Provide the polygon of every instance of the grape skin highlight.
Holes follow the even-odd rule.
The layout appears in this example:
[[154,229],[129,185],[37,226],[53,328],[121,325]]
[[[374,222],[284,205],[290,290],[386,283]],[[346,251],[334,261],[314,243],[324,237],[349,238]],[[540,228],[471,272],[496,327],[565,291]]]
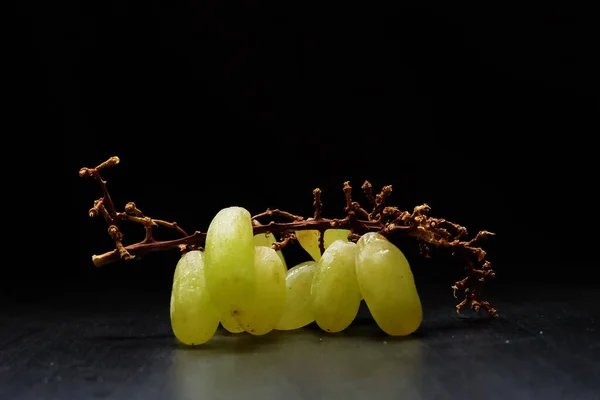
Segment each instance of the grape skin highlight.
[[286,270],[275,250],[269,247],[260,246],[256,246],[255,251],[255,260],[254,264],[256,279],[256,295],[251,303],[248,304],[245,312],[239,314],[237,318],[242,328],[247,332],[254,335],[263,335],[274,329],[282,314],[285,305],[286,287]]
[[378,233],[370,232],[362,236],[357,242],[356,263],[356,274],[362,295],[375,321],[382,330],[391,336],[404,336],[413,333],[421,324],[423,315],[421,302],[415,284],[414,278],[408,261],[400,249]]
[[257,283],[254,264],[255,250],[251,217],[250,213],[244,208],[234,206],[220,210],[215,216],[211,222],[206,235],[205,252],[205,275],[207,288],[222,320],[231,317],[235,318],[248,311],[248,304],[255,300]]
[[182,256],[178,262],[174,274],[171,297],[170,310],[171,326],[175,336],[179,341],[187,345],[200,345],[211,339],[217,330],[219,323],[219,316],[207,290],[204,274],[205,263],[203,253],[199,251],[190,251]]
[[311,304],[315,321],[320,328],[329,332],[339,332],[347,328],[357,315],[361,300],[361,294],[356,277],[355,258],[356,244],[351,242],[345,242],[339,239],[330,245],[317,264],[313,279],[311,290]]
[[314,316],[312,311],[310,302],[311,298],[311,290],[312,282],[317,263],[314,261],[308,261],[299,264],[288,270],[286,276],[286,293],[285,306],[281,317],[275,328],[278,330],[290,330],[302,328],[314,321]]

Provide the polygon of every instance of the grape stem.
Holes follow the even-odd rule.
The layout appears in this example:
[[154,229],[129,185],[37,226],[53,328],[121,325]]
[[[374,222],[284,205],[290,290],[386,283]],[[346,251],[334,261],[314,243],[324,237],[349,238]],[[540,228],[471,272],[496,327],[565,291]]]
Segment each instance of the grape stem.
[[[402,211],[395,207],[386,206],[386,202],[392,192],[392,186],[384,186],[379,194],[374,196],[372,185],[366,180],[362,187],[365,197],[372,207],[370,213],[352,198],[352,188],[349,182],[344,182],[343,190],[346,198],[345,217],[337,219],[323,218],[322,213],[321,189],[313,190],[315,212],[312,218],[306,218],[277,209],[269,209],[252,217],[254,234],[267,233],[275,233],[281,237],[281,241],[271,245],[274,249],[279,250],[297,239],[294,232],[304,230],[316,230],[320,232],[320,251],[324,251],[324,232],[328,229],[350,229],[349,241],[357,241],[365,232],[377,232],[385,236],[401,235],[417,238],[421,246],[421,252],[424,256],[429,257],[429,245],[445,249],[464,260],[467,277],[456,282],[452,287],[455,298],[460,290],[465,297],[456,307],[457,313],[469,308],[477,312],[483,310],[491,317],[497,317],[498,313],[488,302],[481,300],[481,291],[484,284],[488,279],[495,277],[495,273],[486,257],[486,253],[478,244],[493,234],[487,231],[480,231],[472,240],[460,240],[468,234],[466,228],[444,219],[429,217],[430,207],[426,204],[415,207],[412,212]],[[119,164],[119,157],[112,157],[94,168],[82,168],[79,172],[79,176],[92,178],[100,184],[103,196],[95,202],[89,212],[90,217],[102,215],[109,226],[109,235],[115,242],[115,249],[100,255],[92,255],[93,264],[98,267],[122,260],[138,259],[149,253],[177,249],[183,252],[203,248],[207,233],[199,231],[189,234],[176,223],[151,218],[144,215],[133,202],[127,203],[124,212],[117,212],[106,185],[99,172],[105,168]],[[128,245],[123,245],[123,235],[119,228],[119,224],[126,221],[141,224],[145,230],[145,238],[140,242]],[[182,237],[174,240],[156,240],[153,235],[153,228],[160,225],[172,229],[179,233]],[[274,222],[272,217],[283,217],[291,222]],[[268,223],[259,223],[259,218],[271,218]]]

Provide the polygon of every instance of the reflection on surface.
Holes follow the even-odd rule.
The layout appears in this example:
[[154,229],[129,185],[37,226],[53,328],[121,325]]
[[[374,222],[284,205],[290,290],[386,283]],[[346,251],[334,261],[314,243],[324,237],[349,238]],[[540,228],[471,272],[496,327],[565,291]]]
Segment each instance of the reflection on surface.
[[394,338],[383,335],[375,325],[351,326],[345,333],[329,334],[314,327],[285,332],[275,331],[259,338],[246,334],[228,334],[221,330],[206,346],[190,349],[178,346],[172,350],[171,390],[170,397],[179,399],[194,398],[229,399],[240,396],[247,398],[276,398],[295,399],[334,398],[343,390],[345,398],[365,398],[377,390],[377,399],[418,398],[423,388],[421,381],[423,360],[426,344],[420,337]]

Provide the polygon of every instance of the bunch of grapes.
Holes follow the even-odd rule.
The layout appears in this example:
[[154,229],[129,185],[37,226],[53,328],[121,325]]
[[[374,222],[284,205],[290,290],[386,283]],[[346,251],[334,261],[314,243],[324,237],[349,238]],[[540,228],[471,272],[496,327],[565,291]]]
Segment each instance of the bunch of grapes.
[[[109,226],[108,232],[115,245],[113,250],[92,257],[93,264],[98,267],[122,260],[134,260],[152,252],[178,249],[184,252],[175,269],[171,298],[171,323],[175,336],[186,345],[201,345],[213,337],[220,324],[230,332],[264,335],[273,330],[289,330],[298,329],[314,322],[325,331],[333,333],[345,330],[357,316],[360,304],[364,300],[378,326],[387,334],[397,336],[411,335],[422,323],[422,307],[409,263],[403,253],[385,237],[391,233],[419,239],[422,256],[429,257],[429,246],[436,246],[462,258],[468,275],[453,285],[454,295],[460,290],[465,296],[456,307],[457,312],[467,309],[487,312],[489,317],[498,317],[497,310],[481,298],[482,285],[496,274],[479,243],[494,233],[480,230],[472,239],[466,239],[468,229],[445,219],[427,216],[431,208],[426,204],[416,206],[411,213],[385,204],[392,190],[391,186],[384,186],[379,194],[375,195],[368,180],[361,187],[372,208],[370,213],[352,198],[352,187],[345,181],[343,189],[346,199],[346,218],[332,219],[321,217],[320,188],[313,191],[315,212],[313,218],[304,218],[279,209],[271,209],[253,216],[243,207],[228,207],[217,213],[206,232],[198,231],[189,234],[176,223],[148,217],[132,202],[127,203],[124,213],[117,211],[100,171],[119,163],[119,157],[112,157],[94,168],[80,168],[79,177],[91,177],[100,184],[102,195],[88,212],[91,217],[102,216]],[[313,259],[288,268],[280,249],[295,238]],[[119,227],[124,222],[140,223],[146,231],[145,239],[125,246],[123,234]],[[152,230],[158,225],[178,232],[182,237],[171,240],[155,240]],[[268,216],[284,217],[293,222],[261,224],[256,219]],[[273,233],[280,233],[282,241],[277,242]]]
[[248,332],[253,335],[264,335],[273,330],[289,330],[298,329],[315,322],[322,330],[333,333],[345,330],[356,317],[361,301],[364,300],[378,326],[389,335],[410,335],[420,326],[422,319],[422,307],[409,264],[403,253],[383,236],[374,232],[366,233],[355,243],[348,240],[350,231],[345,229],[328,229],[323,233],[322,254],[320,248],[320,232],[316,230],[296,231],[297,240],[313,259],[299,264],[288,269],[283,254],[272,247],[276,239],[271,233],[254,235],[251,215],[245,208],[229,207],[218,212],[208,228],[204,250],[193,250],[185,253],[176,266],[172,288],[170,313],[172,329],[177,339],[186,345],[200,345],[209,341],[215,334],[220,324],[228,331],[234,333]]

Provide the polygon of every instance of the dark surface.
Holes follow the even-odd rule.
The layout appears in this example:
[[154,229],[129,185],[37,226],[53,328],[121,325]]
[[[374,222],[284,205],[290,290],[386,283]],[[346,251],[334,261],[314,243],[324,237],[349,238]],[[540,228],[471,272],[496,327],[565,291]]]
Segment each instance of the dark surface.
[[231,399],[235,398],[298,399],[368,398],[387,399],[434,399],[457,398],[490,399],[599,399],[600,341],[598,304],[600,296],[596,288],[579,286],[532,288],[514,285],[510,287],[495,287],[490,295],[501,312],[501,318],[491,321],[457,316],[452,310],[453,300],[445,287],[421,289],[426,317],[418,333],[408,338],[393,338],[383,335],[364,312],[345,333],[330,336],[313,326],[293,332],[275,332],[262,337],[220,333],[208,344],[192,350],[179,345],[170,332],[168,313],[168,295],[151,295],[140,293],[112,294],[91,293],[64,300],[48,299],[45,305],[23,305],[4,309],[1,316],[0,341],[0,399]]

